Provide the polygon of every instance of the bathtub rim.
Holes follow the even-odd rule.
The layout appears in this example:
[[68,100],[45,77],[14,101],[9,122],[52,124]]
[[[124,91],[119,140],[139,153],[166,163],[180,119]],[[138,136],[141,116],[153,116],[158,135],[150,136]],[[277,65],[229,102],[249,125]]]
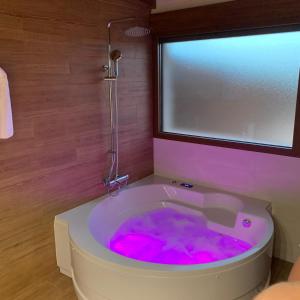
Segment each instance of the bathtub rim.
[[[72,247],[80,251],[85,256],[102,265],[107,265],[108,268],[114,268],[127,270],[140,270],[142,273],[151,271],[160,274],[171,274],[180,271],[181,274],[187,272],[200,271],[205,273],[217,270],[227,269],[250,260],[258,255],[268,247],[273,240],[274,230],[274,226],[272,218],[267,209],[269,203],[265,201],[242,196],[237,196],[246,199],[250,199],[260,206],[263,215],[268,221],[268,228],[264,238],[258,244],[248,251],[242,254],[225,260],[204,264],[185,265],[159,264],[140,261],[129,258],[115,253],[96,241],[89,229],[89,217],[94,208],[109,197],[105,194],[104,196],[82,205],[72,210],[57,216],[56,218],[63,218],[68,224],[68,228],[69,236]],[[163,178],[156,176],[151,176],[129,185],[128,189],[140,186],[155,184],[166,184],[170,185],[170,179]],[[236,197],[237,195],[214,189],[210,189],[196,185],[197,189],[218,193],[224,193],[228,195],[232,195]]]

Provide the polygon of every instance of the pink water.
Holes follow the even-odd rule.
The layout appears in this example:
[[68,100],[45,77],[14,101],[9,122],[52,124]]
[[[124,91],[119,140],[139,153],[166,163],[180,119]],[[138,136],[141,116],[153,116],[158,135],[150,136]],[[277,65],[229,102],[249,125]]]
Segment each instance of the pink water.
[[141,261],[154,263],[165,264],[187,265],[208,263],[226,259],[236,256],[245,252],[252,248],[250,244],[241,240],[211,230],[206,227],[204,218],[198,215],[183,213],[170,208],[160,208],[131,218],[122,224],[111,239],[109,247],[112,251],[124,256]]

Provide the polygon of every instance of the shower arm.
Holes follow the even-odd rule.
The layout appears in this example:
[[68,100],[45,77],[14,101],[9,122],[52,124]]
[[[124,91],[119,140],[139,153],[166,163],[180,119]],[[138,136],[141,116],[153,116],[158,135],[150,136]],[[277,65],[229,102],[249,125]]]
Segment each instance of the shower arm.
[[107,51],[108,65],[104,65],[103,67],[104,71],[108,71],[108,78],[111,78],[112,76],[112,61],[110,56],[111,50],[112,52],[111,41],[111,29],[112,25],[120,23],[123,23],[133,21],[137,19],[136,17],[126,17],[128,18],[123,18],[111,20],[107,23],[108,37],[108,44]]

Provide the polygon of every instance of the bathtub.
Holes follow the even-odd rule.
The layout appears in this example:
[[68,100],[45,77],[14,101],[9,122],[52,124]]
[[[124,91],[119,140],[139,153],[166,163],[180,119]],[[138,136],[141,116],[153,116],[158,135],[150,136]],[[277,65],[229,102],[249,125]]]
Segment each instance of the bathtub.
[[[213,300],[250,300],[267,285],[270,277],[270,266],[272,254],[273,234],[274,229],[272,219],[270,215],[270,203],[259,200],[231,194],[207,188],[185,184],[168,179],[155,176],[151,176],[121,190],[117,196],[105,196],[56,216],[54,224],[57,264],[62,273],[72,278],[77,297],[81,300]],[[144,214],[157,209],[169,209],[187,212],[193,215],[201,216],[209,230],[244,241],[252,245],[251,249],[236,256],[207,263],[192,264],[155,263],[130,258],[110,250],[110,240],[121,225],[132,217]]]

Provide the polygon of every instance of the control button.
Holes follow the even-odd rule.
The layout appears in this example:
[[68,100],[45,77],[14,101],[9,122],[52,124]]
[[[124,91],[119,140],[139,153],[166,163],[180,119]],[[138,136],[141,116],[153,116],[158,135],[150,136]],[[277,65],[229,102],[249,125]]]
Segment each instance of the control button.
[[188,183],[181,183],[181,186],[187,188],[193,188],[193,185]]

